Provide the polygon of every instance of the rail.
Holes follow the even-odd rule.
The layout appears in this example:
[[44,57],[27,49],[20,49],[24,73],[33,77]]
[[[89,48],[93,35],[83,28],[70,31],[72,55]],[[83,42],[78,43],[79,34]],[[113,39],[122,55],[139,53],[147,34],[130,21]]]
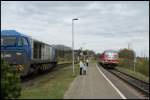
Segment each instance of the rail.
[[114,69],[109,70],[111,69],[107,70],[114,75],[118,77],[127,83],[131,85],[142,92],[143,93],[147,95],[149,95],[149,83],[146,82],[133,77],[122,72]]
[[[40,76],[48,73],[53,71],[57,71],[59,69],[66,67],[67,65],[71,65],[73,63],[71,62],[61,62],[63,63],[58,63],[57,66],[52,68],[39,73],[40,72],[36,72],[38,71],[28,74],[27,76],[21,77],[21,82],[23,83],[31,80]],[[75,64],[77,63],[79,62],[75,62]]]

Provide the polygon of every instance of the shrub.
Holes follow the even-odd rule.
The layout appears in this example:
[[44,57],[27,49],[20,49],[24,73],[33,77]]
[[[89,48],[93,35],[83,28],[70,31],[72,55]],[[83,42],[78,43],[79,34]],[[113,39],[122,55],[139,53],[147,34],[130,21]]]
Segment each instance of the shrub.
[[13,99],[18,97],[19,95],[20,97],[21,89],[20,76],[15,67],[14,69],[14,66],[10,66],[8,63],[1,59],[1,98],[4,99]]

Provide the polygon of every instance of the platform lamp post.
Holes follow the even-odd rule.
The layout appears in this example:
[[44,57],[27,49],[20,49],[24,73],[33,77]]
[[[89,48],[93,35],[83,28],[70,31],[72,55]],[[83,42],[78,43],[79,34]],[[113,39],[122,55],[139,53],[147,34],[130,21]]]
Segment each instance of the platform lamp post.
[[134,73],[136,70],[136,54],[135,52],[134,59]]
[[73,58],[72,62],[73,74],[74,75],[75,75],[74,66],[74,21],[79,19],[75,18],[73,19],[72,20],[72,58]]

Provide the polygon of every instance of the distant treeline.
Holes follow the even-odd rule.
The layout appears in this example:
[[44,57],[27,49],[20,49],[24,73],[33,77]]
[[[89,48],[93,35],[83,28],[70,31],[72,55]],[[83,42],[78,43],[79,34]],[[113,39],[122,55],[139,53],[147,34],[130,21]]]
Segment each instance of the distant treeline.
[[[58,61],[72,61],[72,49],[65,49],[61,48],[60,50],[60,48],[56,48],[57,57]],[[87,57],[95,56],[95,52],[91,50],[85,50],[77,49],[79,50],[74,50],[74,54],[75,60],[76,61],[79,59],[77,58],[81,56],[81,54],[82,52],[84,56],[85,55]]]

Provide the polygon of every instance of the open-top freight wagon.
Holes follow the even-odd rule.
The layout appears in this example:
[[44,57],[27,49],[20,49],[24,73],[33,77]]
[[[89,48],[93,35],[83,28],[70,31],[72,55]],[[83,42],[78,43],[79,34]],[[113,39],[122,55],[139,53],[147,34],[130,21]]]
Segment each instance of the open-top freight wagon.
[[21,76],[25,76],[34,71],[40,71],[47,70],[56,66],[57,62],[57,57],[55,48],[50,45],[34,39],[28,36],[21,34],[21,33],[14,30],[4,30],[2,31],[1,32],[1,58],[7,61],[12,65],[16,65],[16,68],[21,71]]

